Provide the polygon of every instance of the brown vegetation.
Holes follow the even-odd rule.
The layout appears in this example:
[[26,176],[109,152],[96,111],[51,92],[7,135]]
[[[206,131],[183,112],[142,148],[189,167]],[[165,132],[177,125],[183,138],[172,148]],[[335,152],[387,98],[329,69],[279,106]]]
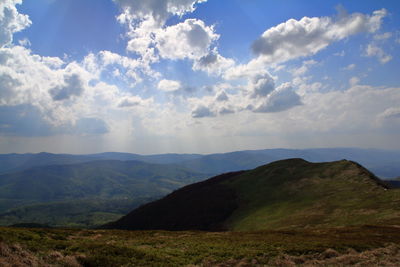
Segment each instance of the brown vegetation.
[[9,245],[3,242],[0,242],[0,266],[3,267],[50,267],[55,266],[74,267],[78,267],[83,266],[78,262],[77,257],[69,255],[65,256],[61,253],[57,251],[53,251],[49,252],[46,256],[41,257],[24,248],[18,244]]

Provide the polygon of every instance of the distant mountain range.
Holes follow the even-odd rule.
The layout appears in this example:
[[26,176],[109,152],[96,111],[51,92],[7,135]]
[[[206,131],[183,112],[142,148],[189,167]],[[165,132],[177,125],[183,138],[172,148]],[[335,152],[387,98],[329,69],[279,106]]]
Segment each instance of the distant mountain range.
[[[41,153],[35,154],[0,154],[0,226],[18,223],[39,223],[54,226],[70,226],[89,227],[116,219],[142,204],[161,197],[185,185],[222,173],[248,170],[267,163],[288,158],[302,158],[311,162],[322,162],[346,159],[359,162],[376,175],[382,178],[398,177],[400,173],[400,151],[393,151],[370,149],[342,148],[328,148],[324,149],[279,149],[251,150],[207,155],[195,154],[170,154],[146,155],[112,152],[83,155]],[[391,181],[392,185],[400,187],[399,181]]]
[[53,165],[62,165],[89,162],[99,160],[118,160],[122,161],[133,160],[150,163],[161,164],[174,164],[196,172],[214,174],[247,169],[251,169],[263,164],[283,159],[292,158],[302,158],[311,162],[319,162],[334,161],[344,159],[355,161],[361,164],[378,176],[382,178],[392,178],[400,176],[400,151],[370,149],[348,148],[322,148],[320,149],[277,149],[249,150],[205,155],[197,154],[167,154],[143,155],[127,153],[109,152],[97,154],[81,155],[41,153],[35,154],[0,154],[0,174],[9,173],[29,169],[33,167]]
[[141,206],[115,222],[103,226],[107,228],[138,230],[160,229],[165,230],[223,230],[248,231],[274,229],[300,229],[306,227],[328,227],[373,224],[400,224],[400,189],[392,189],[390,185],[375,176],[362,166],[354,162],[345,160],[323,163],[311,163],[301,159],[288,159],[274,162],[248,171],[233,172],[217,176],[205,181],[186,186],[159,200]]

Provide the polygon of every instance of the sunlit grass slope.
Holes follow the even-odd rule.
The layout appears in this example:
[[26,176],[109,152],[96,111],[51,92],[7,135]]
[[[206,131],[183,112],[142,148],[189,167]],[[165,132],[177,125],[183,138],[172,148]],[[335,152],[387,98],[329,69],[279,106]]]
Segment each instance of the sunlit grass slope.
[[232,188],[237,192],[239,207],[235,210],[226,223],[230,230],[251,230],[306,227],[315,226],[334,226],[389,223],[400,223],[400,191],[396,189],[387,189],[386,185],[364,168],[356,163],[344,160],[326,163],[312,163],[299,159],[290,159],[276,162],[257,168],[225,182],[226,185]]

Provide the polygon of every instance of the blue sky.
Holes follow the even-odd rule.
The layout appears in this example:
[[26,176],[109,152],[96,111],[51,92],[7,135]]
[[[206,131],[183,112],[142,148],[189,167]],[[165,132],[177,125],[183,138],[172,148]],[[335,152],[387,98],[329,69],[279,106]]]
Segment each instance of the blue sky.
[[122,151],[147,154],[172,152],[201,153],[223,152],[243,149],[327,147],[356,147],[400,149],[400,82],[398,78],[400,41],[400,4],[396,1],[340,1],[188,0],[34,0],[3,0],[0,6],[0,153],[23,152],[89,153],[107,151]]

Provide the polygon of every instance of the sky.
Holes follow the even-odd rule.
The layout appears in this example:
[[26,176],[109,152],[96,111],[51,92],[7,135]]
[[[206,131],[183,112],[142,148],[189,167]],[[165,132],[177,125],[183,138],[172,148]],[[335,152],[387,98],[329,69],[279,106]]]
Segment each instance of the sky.
[[115,151],[145,154],[166,153],[212,153],[251,149],[280,148],[351,147],[391,149],[400,149],[400,2],[388,0],[376,1],[262,0],[0,0],[0,153],[48,152],[82,154]]

